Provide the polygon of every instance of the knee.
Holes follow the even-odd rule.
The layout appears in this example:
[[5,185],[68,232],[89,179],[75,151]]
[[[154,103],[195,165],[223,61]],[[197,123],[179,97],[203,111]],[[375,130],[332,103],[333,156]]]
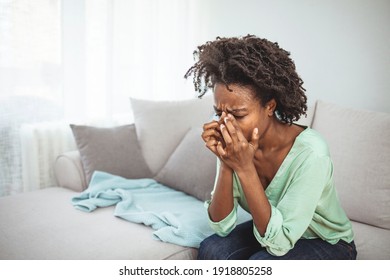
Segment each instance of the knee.
[[198,260],[214,260],[221,259],[221,249],[224,247],[221,247],[221,242],[223,238],[215,234],[208,237],[202,241],[198,250]]

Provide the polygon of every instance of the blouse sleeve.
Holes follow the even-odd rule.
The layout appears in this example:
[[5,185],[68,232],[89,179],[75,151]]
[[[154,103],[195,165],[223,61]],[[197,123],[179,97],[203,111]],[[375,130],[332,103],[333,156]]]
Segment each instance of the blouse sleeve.
[[[227,236],[235,227],[237,222],[237,202],[235,199],[233,209],[229,215],[227,216],[222,220],[218,222],[213,222],[209,216],[209,224],[213,231],[220,236],[223,237]],[[205,202],[205,206],[208,210],[208,208],[211,202],[210,200]]]
[[289,182],[280,198],[277,202],[270,201],[271,205],[271,216],[264,237],[259,233],[255,226],[253,228],[254,234],[259,243],[271,254],[277,256],[281,256],[287,253],[304,233],[308,227],[311,221],[324,189],[330,184],[332,184],[332,175],[333,169],[331,159],[327,156],[313,156],[305,161],[293,174],[289,174],[293,177]]

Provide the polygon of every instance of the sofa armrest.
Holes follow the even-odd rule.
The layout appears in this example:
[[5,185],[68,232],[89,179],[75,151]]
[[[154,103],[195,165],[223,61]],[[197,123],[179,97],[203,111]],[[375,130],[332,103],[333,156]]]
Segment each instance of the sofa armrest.
[[87,185],[85,176],[79,152],[77,150],[75,151],[65,152],[57,157],[54,166],[54,171],[57,182],[59,186],[70,189],[75,191],[80,192],[86,189]]

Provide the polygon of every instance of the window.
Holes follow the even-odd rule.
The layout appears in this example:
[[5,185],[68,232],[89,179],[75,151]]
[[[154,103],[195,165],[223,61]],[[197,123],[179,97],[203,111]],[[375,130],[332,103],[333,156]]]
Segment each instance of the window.
[[[132,119],[129,97],[159,100],[172,100],[192,98],[196,95],[193,90],[192,81],[185,81],[183,77],[186,71],[193,63],[192,55],[199,33],[195,24],[198,16],[196,0],[134,0],[130,1],[124,0],[0,0],[0,196],[23,191],[23,171],[21,142],[30,141],[23,138],[21,127],[32,123],[61,120],[67,123],[78,123],[93,119],[107,120],[118,119],[131,123]],[[30,174],[35,170],[27,170]]]

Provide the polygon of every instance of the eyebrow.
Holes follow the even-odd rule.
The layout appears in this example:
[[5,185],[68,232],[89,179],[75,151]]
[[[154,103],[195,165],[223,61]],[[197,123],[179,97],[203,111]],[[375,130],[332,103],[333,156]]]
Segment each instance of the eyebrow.
[[[227,109],[227,112],[230,113],[234,113],[247,112],[247,108],[236,108],[234,109]],[[213,106],[215,111],[217,112],[221,112],[222,110],[219,109],[215,106]]]

